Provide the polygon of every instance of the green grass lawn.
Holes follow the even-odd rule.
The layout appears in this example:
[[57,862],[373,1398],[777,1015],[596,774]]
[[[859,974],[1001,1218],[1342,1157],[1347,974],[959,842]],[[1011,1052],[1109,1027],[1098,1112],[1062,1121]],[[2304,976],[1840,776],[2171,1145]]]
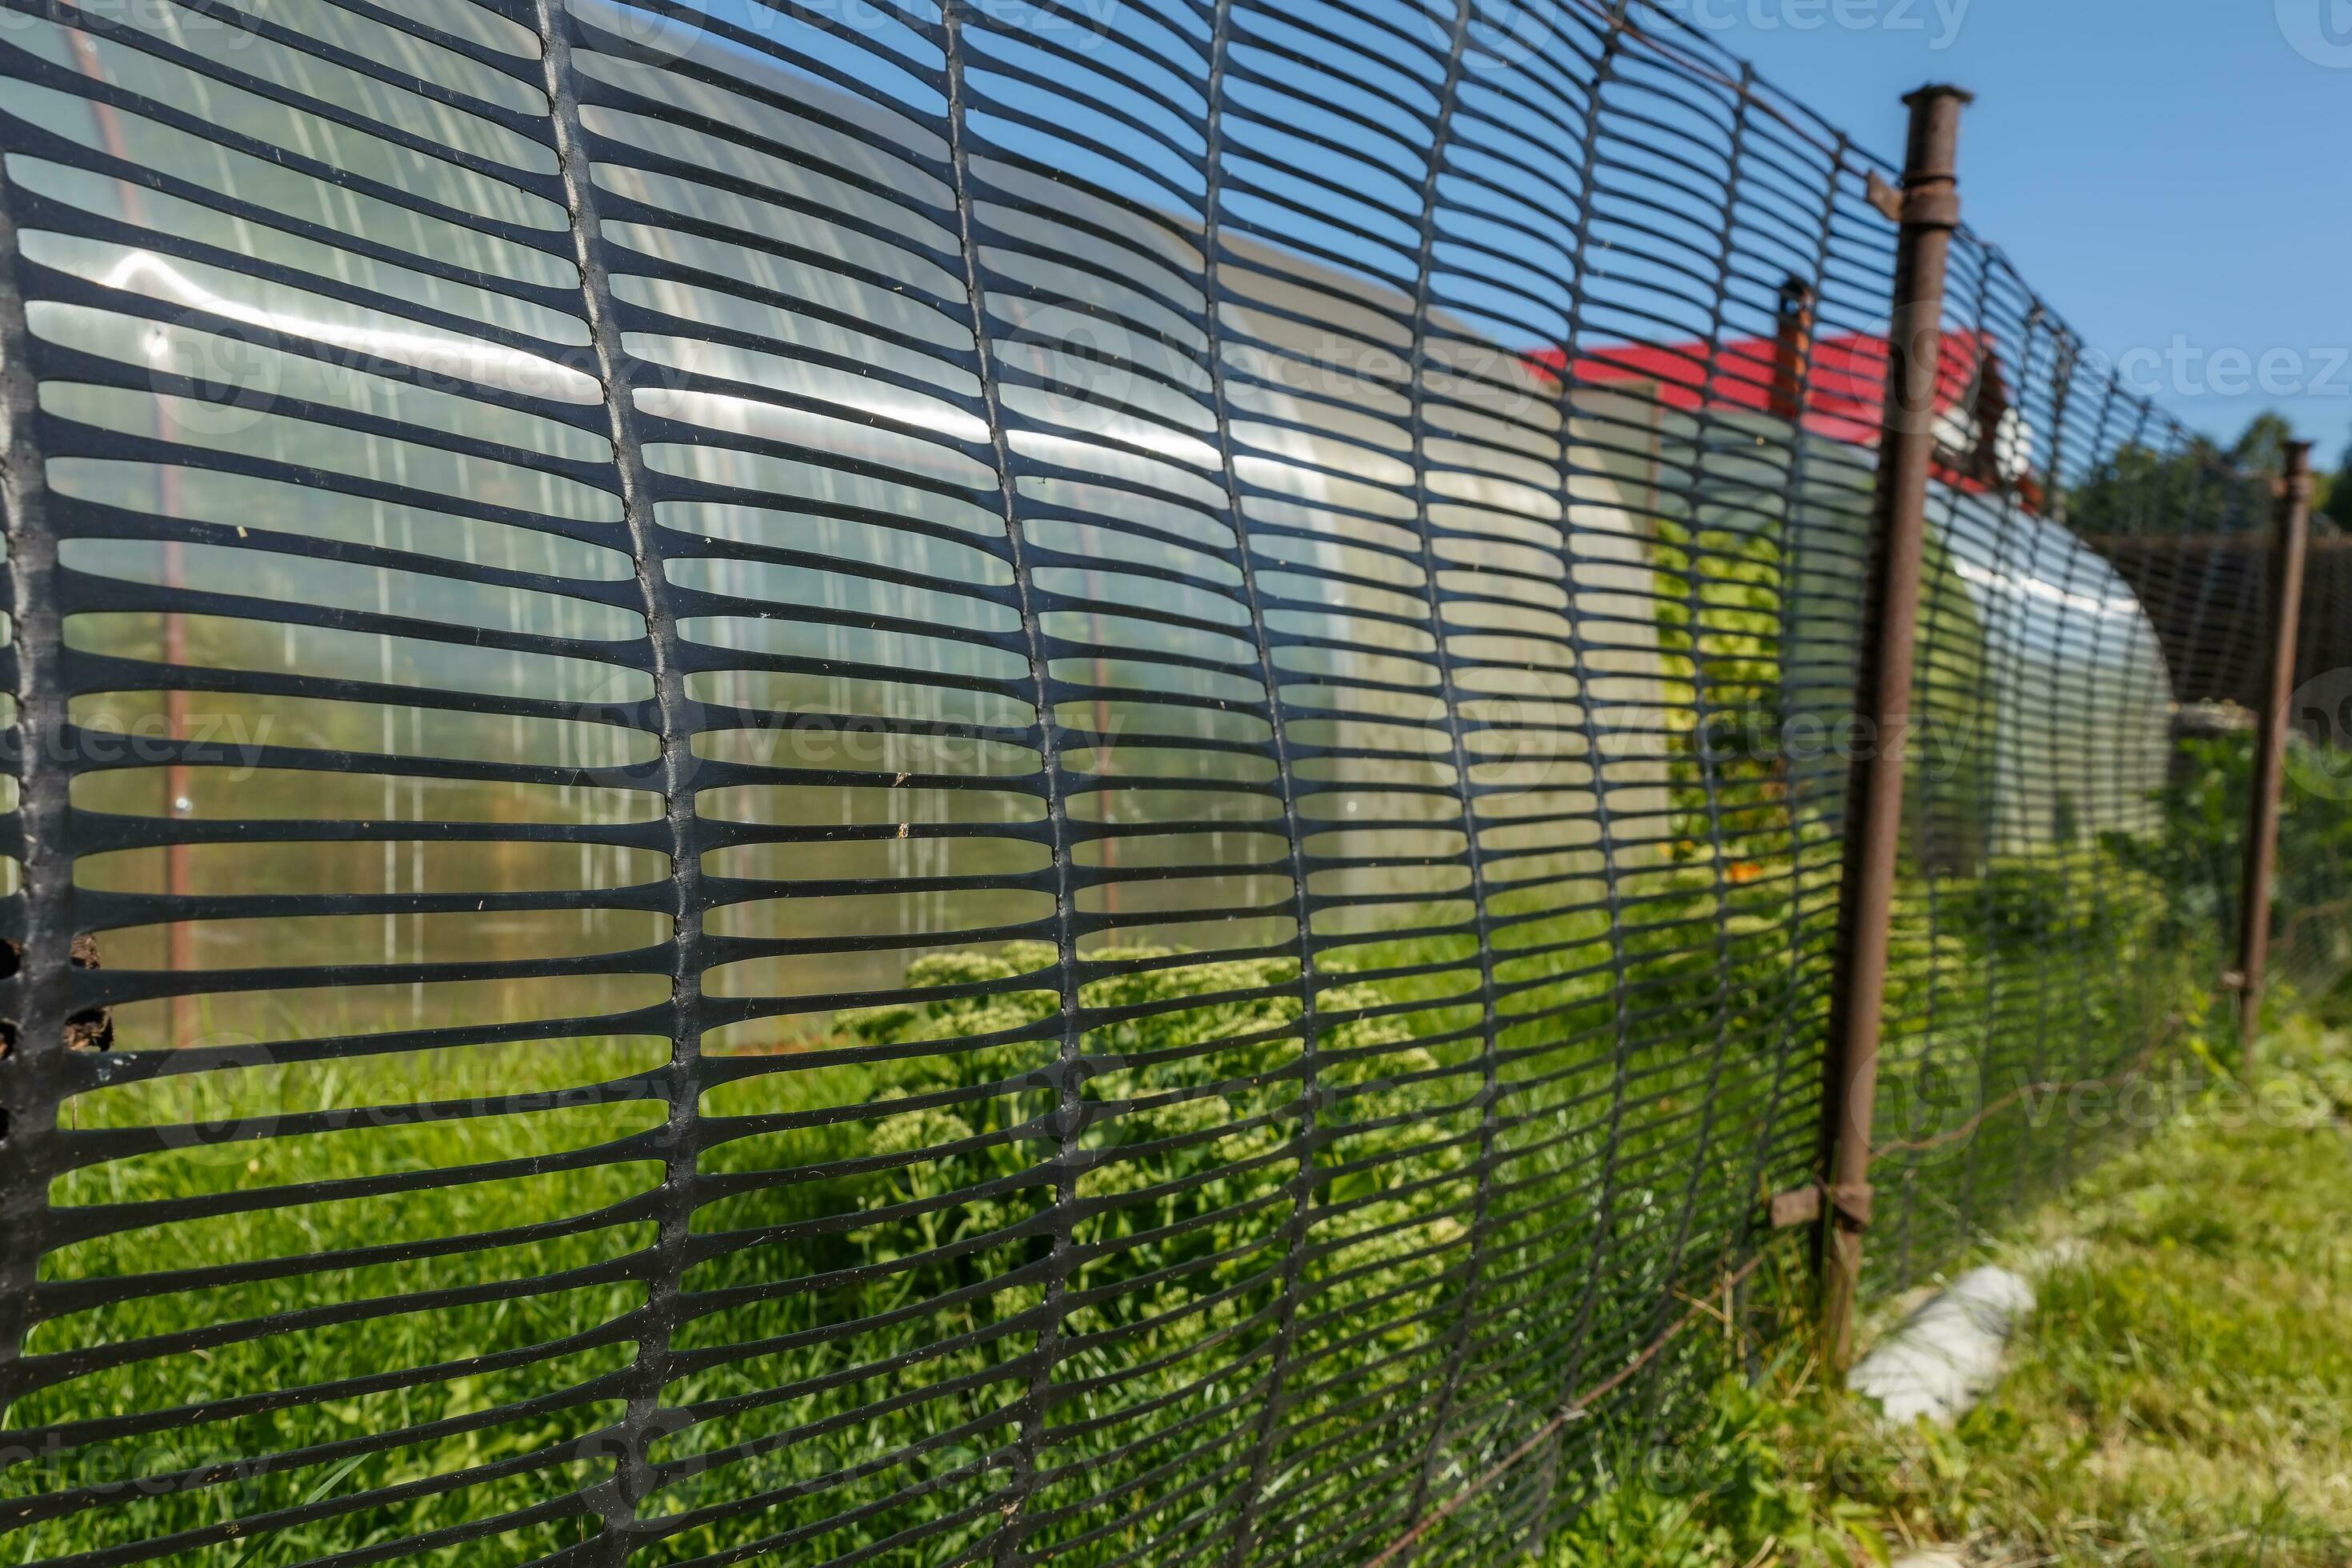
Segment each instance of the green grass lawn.
[[[1785,1315],[1757,1384],[1731,1375],[1691,1398],[1704,1412],[1704,1440],[1662,1454],[1626,1444],[1595,1487],[1598,1501],[1554,1552],[1553,1568],[1606,1564],[1654,1568],[1884,1561],[1934,1544],[1979,1565],[2239,1564],[2296,1568],[2352,1563],[2352,1005],[2289,1026],[2265,1044],[2254,1069],[2194,1094],[2178,1117],[2018,1231],[2006,1245],[2023,1254],[2071,1242],[2041,1283],[2042,1307],[2020,1338],[2005,1384],[1955,1430],[1890,1432],[1852,1404],[1826,1399],[1793,1310]],[[1780,1282],[1784,1297],[1802,1284],[1792,1267]]]

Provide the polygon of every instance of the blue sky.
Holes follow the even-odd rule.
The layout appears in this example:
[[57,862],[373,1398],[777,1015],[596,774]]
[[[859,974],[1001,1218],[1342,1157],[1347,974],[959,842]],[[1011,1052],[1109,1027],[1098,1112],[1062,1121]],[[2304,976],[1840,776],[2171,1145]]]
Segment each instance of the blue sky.
[[2031,282],[2095,346],[2128,359],[2128,377],[2192,426],[2228,438],[2266,407],[2284,411],[2332,462],[2352,437],[2352,184],[2344,162],[2352,145],[2352,0],[1664,0],[1727,48],[1754,59],[1767,77],[1871,147],[1900,152],[1904,92],[1932,79],[1955,81],[1979,93],[1963,134],[1963,194],[1969,224],[2007,249]]

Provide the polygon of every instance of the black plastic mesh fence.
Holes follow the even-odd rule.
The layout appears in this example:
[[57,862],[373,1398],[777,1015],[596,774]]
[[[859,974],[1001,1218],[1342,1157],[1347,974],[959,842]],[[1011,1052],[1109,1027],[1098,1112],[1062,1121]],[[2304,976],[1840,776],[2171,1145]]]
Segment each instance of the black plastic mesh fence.
[[[1907,1285],[1959,1253],[1991,1224],[2053,1191],[2103,1143],[2154,1127],[2242,1044],[2226,995],[2239,958],[2250,790],[2273,649],[2281,453],[2247,470],[2083,369],[2088,353],[2000,258],[1970,236],[1958,250],[1946,326],[1993,393],[1977,424],[2012,431],[2011,481],[1980,485],[1956,468],[1935,494],[1930,525],[1955,583],[1928,595],[1916,703],[1925,734],[1906,799],[1906,849],[1878,1131],[1874,1275],[1881,1288]],[[2312,543],[2301,612],[2270,978],[2290,998],[2318,999],[2352,971],[2352,582],[2340,538]]]
[[1970,382],[1971,421],[1988,453],[1973,473],[1957,460],[1930,499],[1933,563],[1920,636],[1919,741],[1912,767],[1879,1116],[1872,1271],[1881,1286],[1906,1286],[1969,1245],[1990,1223],[2050,1193],[2104,1137],[2154,1125],[2179,1087],[2158,1065],[2213,1063],[2234,1048],[2234,1025],[2217,1005],[2217,983],[2236,962],[2255,718],[2268,670],[2277,474],[2232,472],[2202,443],[2083,369],[2088,353],[1992,248],[1963,236],[1946,301],[1948,373]]
[[2277,895],[2273,923],[2274,971],[2303,998],[2326,996],[2352,976],[2352,540],[2332,531],[2312,542],[2307,564],[2287,767]]
[[[16,733],[0,1253],[0,1552],[23,1563],[1501,1563],[1583,1503],[1584,1408],[1637,1394],[1670,1331],[1764,1244],[1767,1195],[1814,1181],[1894,233],[1869,192],[1890,171],[1662,14],[1387,0],[973,7],[523,0],[81,8],[10,1],[0,33],[0,364]],[[2231,918],[2245,738],[2183,658],[2259,662],[2264,489],[2205,473],[1973,242],[1953,290],[1912,861],[1897,958],[1881,1266],[1906,1276],[2062,1170],[2083,1145],[2017,1088],[2119,1073],[2204,1024]],[[2344,942],[2337,882],[2295,893],[2284,945],[2306,982]]]

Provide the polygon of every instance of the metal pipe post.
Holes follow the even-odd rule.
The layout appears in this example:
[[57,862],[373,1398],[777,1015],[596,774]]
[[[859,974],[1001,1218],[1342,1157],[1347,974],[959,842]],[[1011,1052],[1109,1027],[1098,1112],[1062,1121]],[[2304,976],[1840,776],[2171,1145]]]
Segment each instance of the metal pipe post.
[[2284,776],[2315,487],[2311,442],[2295,442],[2287,447],[2272,576],[2271,625],[2273,635],[2252,793],[2252,797],[2242,892],[2239,974],[2242,1048],[2250,1060],[2259,1033],[2271,945],[2273,893],[2283,808]]
[[1833,1377],[1850,1363],[1864,1234],[1870,1223],[1873,1122],[1898,856],[1929,488],[1936,458],[1943,306],[1950,246],[1960,215],[1955,158],[1961,114],[1972,95],[1950,86],[1929,86],[1906,98],[1911,115],[1901,202],[1883,436],[1878,471],[1859,698],[1865,744],[1857,752],[1850,784],[1838,973],[1826,1070],[1823,1135],[1831,1173],[1820,1243],[1822,1352]]
[[1772,416],[1800,426],[1796,437],[1801,441],[1805,380],[1811,352],[1819,298],[1811,283],[1793,275],[1783,282],[1777,298],[1775,359],[1769,406]]

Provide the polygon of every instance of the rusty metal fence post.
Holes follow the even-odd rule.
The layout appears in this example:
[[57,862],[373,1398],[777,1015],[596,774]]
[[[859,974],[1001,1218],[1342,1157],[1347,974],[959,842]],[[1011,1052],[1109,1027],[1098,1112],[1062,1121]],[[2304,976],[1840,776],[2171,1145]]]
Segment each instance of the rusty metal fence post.
[[1955,156],[1961,114],[1972,95],[1952,86],[1928,86],[1906,98],[1910,110],[1888,351],[1885,422],[1874,510],[1871,574],[1864,607],[1859,732],[1870,739],[1854,759],[1848,799],[1845,870],[1836,989],[1827,1056],[1823,1132],[1830,1176],[1819,1254],[1823,1355],[1834,1376],[1850,1360],[1864,1232],[1870,1221],[1873,1121],[1902,816],[1919,595],[1924,565],[1927,501],[1935,458],[1942,312],[1950,246],[1960,217]]
[[2271,908],[2283,810],[2285,762],[2290,731],[2315,482],[2311,465],[2312,443],[2297,442],[2287,445],[2273,564],[2268,624],[2273,633],[2252,786],[2252,801],[2242,894],[2237,982],[2241,992],[2242,1045],[2250,1057],[2259,1033],[2271,945]]
[[1816,290],[1808,280],[1792,276],[1783,282],[1777,297],[1775,357],[1769,408],[1774,417],[1801,427],[1805,413],[1803,389],[1812,347],[1819,302]]

